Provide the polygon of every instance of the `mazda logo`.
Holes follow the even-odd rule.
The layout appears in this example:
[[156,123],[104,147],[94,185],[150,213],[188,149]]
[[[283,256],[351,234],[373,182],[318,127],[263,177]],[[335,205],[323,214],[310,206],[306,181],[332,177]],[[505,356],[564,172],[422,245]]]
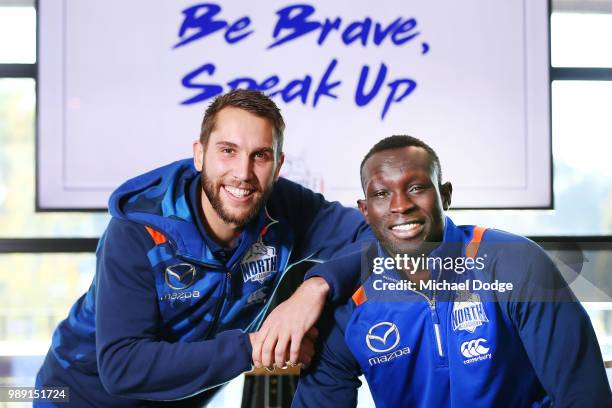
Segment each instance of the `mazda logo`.
[[188,288],[194,284],[196,279],[196,269],[193,265],[186,263],[180,263],[167,267],[165,271],[165,281],[167,285],[171,288],[175,290],[183,290]]
[[381,322],[371,327],[366,336],[366,344],[370,350],[381,353],[389,351],[395,348],[399,344],[400,336],[397,326],[393,323],[387,322]]

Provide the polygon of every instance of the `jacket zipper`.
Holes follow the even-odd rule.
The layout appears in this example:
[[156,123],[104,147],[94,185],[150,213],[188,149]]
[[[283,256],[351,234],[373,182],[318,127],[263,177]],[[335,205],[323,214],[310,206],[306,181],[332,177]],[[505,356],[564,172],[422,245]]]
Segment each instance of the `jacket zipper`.
[[444,357],[444,354],[442,346],[439,318],[435,306],[435,289],[434,291],[433,300],[431,306],[430,304],[431,309],[432,317],[434,324],[434,330],[436,338],[438,352],[440,357]]
[[219,319],[223,309],[223,307],[227,298],[228,293],[229,289],[228,288],[231,282],[231,274],[228,270],[224,275],[223,286],[220,292],[221,294],[219,301],[217,303],[211,324],[205,338],[209,338],[209,336],[213,333],[216,328]]
[[436,308],[436,291],[434,286],[433,292],[432,299],[430,299],[424,294],[418,291],[414,291],[424,297],[428,302],[432,318],[433,323],[437,349],[438,353],[440,357],[444,357],[444,352],[442,346],[441,334],[440,323]]
[[[221,312],[229,291],[229,285],[227,284],[231,282],[231,271],[226,271],[224,275],[223,286],[220,292],[221,294],[220,298],[215,306],[215,309],[212,322],[205,336],[207,339],[213,332],[219,319]],[[211,268],[218,269],[218,266],[213,264],[208,264],[192,258],[184,256],[179,256],[179,258],[182,258],[190,262],[193,262],[205,267]]]

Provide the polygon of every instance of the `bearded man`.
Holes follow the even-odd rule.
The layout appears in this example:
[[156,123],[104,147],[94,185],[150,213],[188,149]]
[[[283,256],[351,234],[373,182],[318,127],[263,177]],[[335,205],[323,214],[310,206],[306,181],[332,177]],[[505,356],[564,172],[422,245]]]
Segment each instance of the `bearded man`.
[[[193,159],[178,161],[127,181],[112,194],[108,205],[112,218],[98,245],[96,274],[90,289],[75,303],[68,316],[55,330],[51,347],[37,377],[37,387],[70,387],[70,406],[124,407],[162,405],[198,406],[205,403],[222,384],[260,364],[261,345],[267,336],[262,336],[254,353],[255,331],[266,313],[267,305],[287,268],[303,260],[325,260],[347,245],[371,234],[359,212],[325,200],[322,196],[278,176],[284,160],[282,151],[284,123],[278,107],[267,97],[256,91],[235,90],[217,98],[206,110],[199,139],[193,143]],[[336,296],[324,276],[306,280],[284,307],[283,316],[305,330],[285,329],[294,335],[279,357],[284,362],[308,364],[314,352],[313,343],[317,330],[309,330],[318,317],[327,298]]]

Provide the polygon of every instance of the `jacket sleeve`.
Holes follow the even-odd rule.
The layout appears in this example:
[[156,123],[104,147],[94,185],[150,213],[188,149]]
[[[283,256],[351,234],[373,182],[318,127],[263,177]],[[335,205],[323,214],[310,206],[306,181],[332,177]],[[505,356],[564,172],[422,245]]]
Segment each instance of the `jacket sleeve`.
[[307,259],[315,261],[324,261],[329,259],[340,250],[352,243],[365,239],[370,239],[374,237],[362,214],[357,209],[345,207],[338,202],[329,202],[321,195],[288,180],[283,180],[282,186],[285,196],[285,200],[289,205],[289,216],[296,232],[296,244],[294,250],[294,259],[298,260]]
[[[327,309],[322,315],[331,317],[322,318],[318,324],[320,334],[317,346],[318,353],[311,367],[302,371],[298,385],[292,404],[292,408],[310,408],[327,407],[348,408],[357,406],[357,395],[361,382],[358,378],[362,373],[357,362],[345,343],[344,334],[344,326],[341,322],[333,320],[334,312]],[[339,312],[344,314],[347,306],[342,306]]]
[[326,280],[330,288],[328,300],[334,304],[340,304],[346,302],[350,297],[366,279],[372,271],[371,258],[372,251],[376,249],[375,242],[365,240],[349,245],[335,255],[331,260],[314,266],[305,275],[305,279],[317,276],[321,277]]
[[[295,244],[292,256],[292,262],[298,262],[306,259],[317,262],[325,262],[353,243],[373,240],[374,236],[363,216],[357,209],[345,207],[338,202],[329,202],[321,195],[285,179],[281,179],[278,183],[282,193],[283,207],[287,210],[287,215],[295,232]],[[330,286],[330,297],[334,299],[339,298],[338,289],[349,293],[357,276],[346,274],[340,274],[336,276],[332,272],[319,274]],[[316,276],[309,274],[306,278]]]
[[214,339],[188,343],[174,343],[163,341],[159,331],[161,324],[154,278],[147,259],[147,251],[154,245],[143,226],[126,221],[113,219],[100,242],[97,253],[96,292],[96,347],[99,373],[102,384],[110,394],[129,398],[155,400],[170,400],[186,398],[212,387],[226,382],[243,372],[251,369],[251,347],[248,335],[240,330],[221,332]]
[[523,246],[523,259],[527,261],[526,274],[516,278],[519,285],[513,292],[511,300],[508,304],[508,312],[513,323],[518,331],[525,349],[538,378],[556,406],[589,407],[612,406],[612,400],[599,345],[587,313],[573,294],[558,270],[541,248],[529,241],[529,245]]

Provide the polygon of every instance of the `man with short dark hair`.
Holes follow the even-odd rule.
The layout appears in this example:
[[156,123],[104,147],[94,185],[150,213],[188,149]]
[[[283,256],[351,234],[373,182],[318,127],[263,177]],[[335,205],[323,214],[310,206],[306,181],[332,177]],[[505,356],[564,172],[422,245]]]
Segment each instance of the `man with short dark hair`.
[[[371,233],[359,212],[325,200],[322,196],[278,176],[285,157],[282,152],[284,121],[277,106],[267,97],[256,91],[236,90],[217,98],[205,112],[200,139],[193,143],[193,159],[178,161],[127,181],[112,194],[108,205],[112,218],[98,245],[96,275],[88,292],[79,299],[54,333],[51,348],[37,377],[37,387],[69,387],[71,406],[125,407],[158,405],[163,406],[202,406],[217,388],[253,366],[252,349],[256,330],[283,275],[290,266],[302,260],[325,260],[341,248]],[[305,281],[290,300],[300,314],[292,319],[306,329],[296,331],[295,343],[283,355],[283,362],[308,364],[314,351],[312,343],[317,332],[308,330],[317,319],[330,290],[328,283],[319,276]]]
[[313,268],[309,273],[326,275],[330,270],[362,282],[348,302],[324,314],[318,325],[320,332],[317,354],[310,368],[302,374],[293,403],[293,407],[355,407],[360,374],[365,376],[376,405],[382,407],[527,407],[564,406],[581,407],[612,406],[612,401],[599,346],[587,315],[543,250],[528,239],[500,231],[470,225],[457,227],[444,213],[451,205],[452,185],[442,182],[440,164],[434,151],[420,140],[407,136],[392,136],[377,143],[365,157],[361,167],[362,182],[365,198],[357,203],[377,238],[371,243],[358,243],[344,250],[347,254]]

